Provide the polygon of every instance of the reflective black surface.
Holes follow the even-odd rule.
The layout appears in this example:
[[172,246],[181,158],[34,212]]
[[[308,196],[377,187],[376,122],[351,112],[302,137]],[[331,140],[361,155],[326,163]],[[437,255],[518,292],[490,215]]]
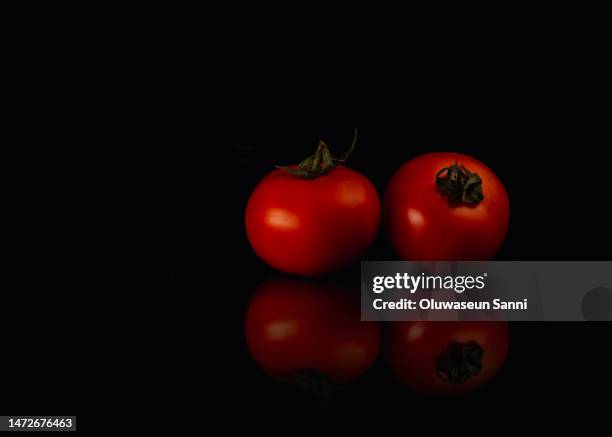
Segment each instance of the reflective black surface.
[[[396,168],[411,158],[430,151],[456,151],[477,157],[495,171],[505,186],[510,197],[510,227],[497,260],[609,260],[610,230],[607,209],[608,162],[602,150],[610,134],[602,128],[602,114],[595,103],[597,69],[576,77],[553,66],[492,63],[482,66],[419,67],[400,62],[341,64],[256,64],[248,62],[218,65],[209,72],[210,111],[200,118],[180,107],[166,136],[173,141],[159,151],[164,166],[160,176],[170,234],[170,285],[187,303],[196,297],[204,299],[195,325],[200,331],[195,340],[223,382],[218,390],[226,408],[240,408],[256,417],[310,414],[317,406],[297,388],[272,382],[250,357],[244,342],[243,319],[252,291],[274,272],[251,251],[244,233],[243,214],[250,191],[274,165],[295,162],[308,154],[319,139],[325,139],[333,150],[343,150],[350,141],[353,128],[359,128],[360,139],[349,165],[369,177],[381,194]],[[515,323],[511,325],[510,353],[503,370],[490,384],[460,400],[431,399],[413,394],[395,382],[381,358],[367,374],[338,392],[326,414],[407,414],[428,419],[443,410],[455,418],[475,410],[484,414],[518,409],[537,412],[543,404],[564,405],[586,399],[610,384],[608,378],[601,379],[611,327],[605,323]],[[382,232],[363,259],[388,260],[395,259]],[[358,288],[359,266],[354,265],[332,276],[354,288]],[[213,128],[203,147],[193,131],[193,121]]]

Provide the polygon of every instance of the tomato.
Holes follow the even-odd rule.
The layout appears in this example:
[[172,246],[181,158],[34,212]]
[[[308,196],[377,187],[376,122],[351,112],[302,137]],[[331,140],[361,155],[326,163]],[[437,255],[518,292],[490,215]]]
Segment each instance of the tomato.
[[283,272],[310,276],[332,272],[358,260],[371,244],[376,236],[380,220],[380,202],[377,192],[369,180],[357,172],[346,167],[329,164],[322,173],[297,175],[303,171],[296,165],[272,171],[257,185],[249,199],[246,210],[245,223],[248,240],[258,256],[271,266]]
[[343,383],[356,378],[367,370],[377,358],[380,342],[379,325],[375,322],[361,322],[360,317],[360,306],[358,297],[352,296],[340,287],[332,283],[318,283],[284,277],[276,277],[266,281],[258,287],[248,308],[245,323],[245,332],[248,349],[255,360],[266,373],[280,379],[289,380],[313,373],[323,376],[336,383]]
[[392,247],[402,260],[487,260],[493,258],[504,240],[509,220],[509,203],[507,194],[502,184],[492,170],[472,157],[455,153],[430,153],[418,157],[404,164],[393,177],[384,194],[384,210],[385,224]]
[[391,324],[387,349],[387,358],[394,373],[400,381],[416,391],[432,395],[448,395],[459,394],[476,389],[492,379],[502,366],[507,356],[509,344],[509,330],[507,322],[447,322],[415,321],[413,322],[395,322]]

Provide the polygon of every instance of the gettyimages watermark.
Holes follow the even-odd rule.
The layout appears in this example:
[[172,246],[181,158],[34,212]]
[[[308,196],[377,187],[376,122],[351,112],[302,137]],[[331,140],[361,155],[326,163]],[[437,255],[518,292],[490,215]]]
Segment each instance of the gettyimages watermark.
[[442,321],[467,320],[548,321],[612,321],[612,261],[488,261],[416,262],[383,261],[379,262],[361,262],[361,320],[397,321],[402,320],[438,320]]

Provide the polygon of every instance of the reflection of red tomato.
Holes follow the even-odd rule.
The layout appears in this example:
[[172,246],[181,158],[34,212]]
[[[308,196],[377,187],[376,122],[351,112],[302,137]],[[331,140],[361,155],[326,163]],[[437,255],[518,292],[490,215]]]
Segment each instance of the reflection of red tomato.
[[509,218],[509,202],[505,189],[494,173],[482,163],[468,156],[454,153],[429,153],[416,158],[403,165],[393,177],[386,190],[384,197],[384,208],[385,222],[390,241],[395,251],[403,260],[485,260],[493,258],[503,241],[507,230]]
[[377,322],[360,322],[360,308],[358,299],[354,299],[343,290],[333,285],[312,283],[282,277],[269,280],[259,286],[248,309],[245,324],[246,341],[251,354],[264,371],[273,376],[283,378],[309,372],[316,372],[338,383],[349,381],[364,373],[374,362],[379,351],[380,333]]
[[390,327],[390,336],[387,350],[389,363],[398,379],[416,391],[429,394],[458,394],[475,389],[492,379],[504,362],[508,352],[509,342],[509,331],[507,322],[394,322]]
[[380,217],[380,205],[377,193],[370,181],[360,174],[345,167],[339,166],[330,170],[327,174],[311,179],[304,179],[279,169],[272,172],[259,183],[252,194],[247,205],[245,221],[248,240],[258,256],[273,267],[283,272],[306,275],[315,275],[334,271],[358,259],[373,241],[378,229]]

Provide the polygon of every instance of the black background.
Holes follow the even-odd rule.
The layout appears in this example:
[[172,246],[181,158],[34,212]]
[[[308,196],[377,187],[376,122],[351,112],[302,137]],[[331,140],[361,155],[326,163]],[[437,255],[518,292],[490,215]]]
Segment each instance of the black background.
[[[204,428],[211,415],[229,425],[266,426],[297,415],[297,429],[314,417],[339,417],[347,423],[452,424],[472,429],[482,425],[475,413],[501,413],[501,426],[549,411],[570,410],[566,420],[581,406],[608,405],[596,396],[609,394],[609,323],[512,323],[511,351],[503,370],[490,385],[459,400],[424,399],[395,384],[382,361],[338,394],[329,411],[318,410],[310,399],[295,388],[273,383],[253,362],[244,343],[243,320],[253,289],[276,273],[257,258],[248,246],[242,222],[248,194],[274,164],[297,162],[311,152],[318,139],[326,139],[336,154],[347,146],[356,127],[361,137],[349,164],[369,178],[381,193],[394,171],[408,159],[433,150],[459,151],[477,157],[497,172],[509,192],[511,208],[510,230],[497,259],[609,259],[609,85],[606,51],[595,47],[593,33],[562,22],[563,30],[572,30],[562,42],[549,33],[529,50],[492,47],[472,59],[458,52],[450,57],[431,48],[432,58],[417,60],[413,48],[433,39],[433,29],[395,50],[385,43],[375,47],[380,56],[357,62],[261,63],[263,42],[247,57],[222,44],[235,36],[243,48],[256,41],[227,27],[200,34],[202,14],[192,15],[197,23],[183,24],[184,16],[147,19],[142,8],[131,15],[123,10],[96,27],[92,16],[74,18],[72,10],[59,17],[30,9],[20,17],[14,16],[6,49],[6,115],[3,157],[5,231],[0,404],[3,414],[77,414],[80,429],[111,427],[122,421],[131,426]],[[382,234],[363,259],[393,259]],[[354,265],[333,277],[351,286],[359,270]],[[370,26],[345,33],[349,40],[375,32]],[[328,41],[329,34],[312,26],[304,35],[310,43],[315,34]],[[284,37],[255,20],[260,30],[276,42]],[[217,59],[208,48],[211,44],[226,55]],[[359,46],[358,60],[365,58],[366,46]],[[287,47],[283,52],[297,54],[297,47]],[[513,25],[511,38],[522,29]]]
[[[327,141],[334,155],[340,154],[351,142],[353,128],[359,128],[359,141],[349,165],[371,179],[381,195],[393,172],[407,160],[429,151],[454,151],[472,155],[494,169],[507,189],[511,205],[510,228],[497,260],[609,260],[610,231],[607,147],[611,144],[600,103],[604,92],[601,69],[589,62],[539,60],[535,58],[517,62],[447,63],[425,64],[383,61],[356,63],[290,63],[222,62],[208,70],[203,106],[210,109],[201,121],[188,111],[176,109],[172,143],[160,149],[164,217],[169,219],[170,242],[169,259],[171,288],[189,299],[202,299],[195,325],[202,324],[205,360],[217,369],[222,412],[240,408],[256,417],[321,415],[409,413],[418,417],[432,417],[441,409],[456,419],[470,412],[506,412],[520,404],[521,411],[538,414],[545,408],[590,403],[594,394],[610,390],[606,361],[611,330],[607,323],[512,323],[510,354],[502,371],[490,385],[459,400],[429,399],[416,395],[395,383],[381,359],[368,373],[339,392],[329,410],[321,411],[298,389],[273,382],[259,370],[246,349],[242,322],[254,287],[276,273],[256,257],[246,241],[243,222],[245,204],[254,186],[276,164],[295,163],[311,153],[319,138]],[[394,259],[382,233],[363,259]],[[359,266],[351,266],[333,278],[355,286]],[[204,147],[192,133],[191,123],[208,125]]]

